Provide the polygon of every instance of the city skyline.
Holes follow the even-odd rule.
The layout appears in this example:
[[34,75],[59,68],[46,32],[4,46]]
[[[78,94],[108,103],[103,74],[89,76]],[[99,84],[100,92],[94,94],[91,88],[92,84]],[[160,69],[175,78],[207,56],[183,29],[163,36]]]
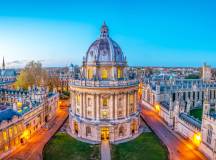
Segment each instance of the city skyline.
[[141,2],[137,1],[131,2],[125,0],[122,6],[123,1],[114,2],[110,1],[103,5],[100,1],[88,2],[73,2],[65,1],[60,3],[48,1],[43,2],[41,1],[33,2],[23,1],[19,2],[14,1],[13,3],[4,2],[0,2],[0,58],[4,57],[8,67],[15,67],[22,66],[27,62],[31,60],[40,60],[46,66],[65,66],[71,63],[81,65],[82,58],[87,51],[88,47],[94,39],[100,35],[99,30],[104,20],[109,28],[111,37],[116,40],[129,60],[131,66],[192,66],[199,67],[205,62],[215,67],[216,51],[216,34],[215,30],[216,24],[214,20],[215,11],[214,2],[210,3],[205,3],[200,1],[180,2],[175,2],[169,1],[166,3]]

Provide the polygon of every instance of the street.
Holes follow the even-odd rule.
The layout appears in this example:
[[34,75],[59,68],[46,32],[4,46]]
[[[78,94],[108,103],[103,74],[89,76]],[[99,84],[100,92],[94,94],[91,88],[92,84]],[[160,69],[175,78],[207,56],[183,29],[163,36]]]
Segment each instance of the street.
[[47,130],[43,128],[42,128],[34,135],[31,138],[27,143],[19,147],[15,150],[8,156],[3,159],[6,160],[42,160],[43,158],[43,154],[42,156],[43,149],[46,144],[50,139],[62,125],[65,120],[67,119],[68,115],[68,108],[63,108],[65,109],[58,109],[57,114],[55,120],[50,123],[54,123],[51,129]]
[[141,116],[147,124],[161,140],[167,147],[169,151],[169,158],[172,160],[202,160],[206,159],[204,156],[191,142],[184,139],[178,136],[178,138],[175,133],[172,133],[175,131],[172,131],[165,126],[166,125],[160,117],[153,111],[144,106],[144,104],[142,104],[142,107]]

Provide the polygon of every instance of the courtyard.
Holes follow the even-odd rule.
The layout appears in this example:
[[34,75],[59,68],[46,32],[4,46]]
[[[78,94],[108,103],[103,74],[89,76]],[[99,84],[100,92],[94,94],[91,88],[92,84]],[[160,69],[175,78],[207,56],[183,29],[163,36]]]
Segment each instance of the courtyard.
[[132,160],[144,160],[142,159],[151,160],[167,160],[168,158],[168,152],[165,146],[163,146],[158,138],[151,132],[147,132],[149,133],[144,133],[134,140],[121,144],[116,145],[112,145],[111,153],[112,159],[113,160],[127,160],[125,159]]
[[201,108],[198,108],[194,109],[190,111],[190,115],[200,120],[201,122],[202,120],[202,113],[203,109]]
[[92,145],[82,142],[78,141],[67,134],[65,133],[57,133],[44,148],[44,155],[43,153],[44,160],[71,160],[69,159],[76,160],[99,160],[100,158],[99,145]]

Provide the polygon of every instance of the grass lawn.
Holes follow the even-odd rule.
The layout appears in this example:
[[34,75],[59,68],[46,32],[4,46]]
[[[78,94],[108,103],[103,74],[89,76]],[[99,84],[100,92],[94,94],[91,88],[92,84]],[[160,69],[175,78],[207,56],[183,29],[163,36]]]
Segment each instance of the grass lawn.
[[132,141],[121,144],[116,145],[112,145],[112,152],[111,150],[112,156],[112,160],[167,160],[168,158],[168,153],[166,147],[161,144],[159,139],[152,133],[143,133],[143,134],[139,136],[139,137]]
[[202,108],[197,108],[199,109],[194,109],[190,111],[190,115],[194,117],[199,119],[201,122],[202,118]]
[[100,158],[99,145],[92,145],[78,141],[67,134],[63,133],[57,133],[49,142],[45,147],[43,156],[44,160],[99,160]]

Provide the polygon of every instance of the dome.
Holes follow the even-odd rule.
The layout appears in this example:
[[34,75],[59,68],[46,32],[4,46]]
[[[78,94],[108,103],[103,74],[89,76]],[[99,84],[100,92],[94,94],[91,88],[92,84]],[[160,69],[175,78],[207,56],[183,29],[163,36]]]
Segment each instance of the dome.
[[101,28],[101,33],[100,38],[93,42],[89,48],[84,59],[84,62],[92,64],[93,63],[107,63],[111,62],[120,63],[126,63],[126,56],[125,58],[121,49],[118,44],[109,37],[109,31],[107,25],[104,23]]

